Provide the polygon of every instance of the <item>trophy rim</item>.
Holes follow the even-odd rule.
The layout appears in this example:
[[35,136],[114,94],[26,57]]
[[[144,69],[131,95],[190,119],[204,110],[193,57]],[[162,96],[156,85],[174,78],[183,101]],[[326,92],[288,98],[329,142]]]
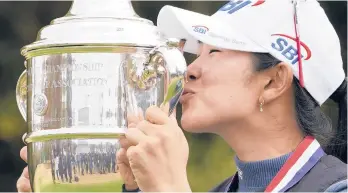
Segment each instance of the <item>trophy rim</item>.
[[36,49],[32,49],[28,51],[26,46],[22,48],[21,53],[26,59],[27,60],[32,59],[30,58],[46,55],[58,54],[77,53],[113,53],[128,52],[132,53],[137,51],[139,49],[147,49],[151,50],[154,46],[149,44],[145,44],[141,45],[137,44],[112,44],[108,45],[102,44],[85,44],[83,45],[79,44],[75,44],[71,43],[73,44],[55,44],[45,45],[40,47]]
[[113,47],[117,46],[130,47],[155,47],[166,39],[164,37],[158,30],[153,21],[149,19],[143,18],[137,15],[130,2],[132,0],[123,0],[130,3],[127,8],[130,12],[123,16],[122,15],[110,10],[105,14],[83,13],[76,13],[72,12],[75,3],[80,5],[82,1],[75,0],[67,14],[61,17],[53,19],[50,24],[45,26],[40,29],[34,42],[24,46],[20,50],[21,55],[28,59],[35,56],[40,52],[50,53],[43,50],[48,49],[60,49],[66,47],[73,47],[78,48],[95,46],[93,47],[101,47],[100,51],[105,47]]

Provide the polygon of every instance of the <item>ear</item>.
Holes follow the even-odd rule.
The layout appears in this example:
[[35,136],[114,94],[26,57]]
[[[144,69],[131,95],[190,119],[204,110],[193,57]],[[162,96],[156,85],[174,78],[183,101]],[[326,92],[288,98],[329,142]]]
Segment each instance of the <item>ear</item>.
[[269,103],[269,102],[274,100],[281,96],[290,89],[292,84],[293,78],[293,72],[291,66],[283,62],[269,69],[265,70],[263,75],[266,81],[264,87],[263,92],[260,97],[262,97],[262,99],[265,103]]

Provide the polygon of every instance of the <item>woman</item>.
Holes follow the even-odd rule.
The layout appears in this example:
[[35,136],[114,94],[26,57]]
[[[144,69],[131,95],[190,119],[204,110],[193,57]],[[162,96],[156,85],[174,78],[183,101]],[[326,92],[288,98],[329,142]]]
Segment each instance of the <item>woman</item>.
[[[330,191],[334,192],[347,191],[346,141],[347,101],[345,75],[342,66],[339,40],[336,33],[318,2],[310,0],[300,1],[298,17],[300,24],[301,42],[297,45],[292,1],[284,0],[270,1],[231,1],[218,10],[216,14],[210,17],[166,5],[159,13],[158,26],[166,36],[185,39],[184,51],[197,54],[197,58],[188,68],[184,94],[180,100],[183,107],[181,123],[183,128],[190,132],[219,134],[236,153],[235,159],[238,170],[237,174],[218,185],[211,191],[237,191],[242,192],[275,191],[315,192]],[[187,142],[175,119],[169,117],[157,107],[150,107],[145,114],[144,120],[136,119],[121,142],[122,149],[117,154],[118,165],[125,182],[124,191],[141,191],[145,192],[170,191],[191,191],[187,178],[186,167],[189,152]],[[320,109],[320,105],[330,98],[339,103],[340,111],[338,128],[332,129],[329,120]],[[29,188],[27,178],[21,177],[18,184],[20,191],[29,190],[21,187]],[[28,176],[25,171],[22,176]]]

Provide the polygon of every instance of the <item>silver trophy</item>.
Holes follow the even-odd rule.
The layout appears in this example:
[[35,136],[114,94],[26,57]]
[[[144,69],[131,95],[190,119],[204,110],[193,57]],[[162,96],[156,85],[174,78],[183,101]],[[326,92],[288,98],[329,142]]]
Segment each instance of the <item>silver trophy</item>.
[[23,140],[28,146],[28,162],[31,185],[34,192],[121,192],[122,180],[117,165],[116,153],[120,149],[118,138],[125,133],[128,123],[127,116],[139,116],[144,113],[149,106],[154,105],[160,106],[169,116],[173,111],[183,90],[186,67],[186,63],[179,46],[181,42],[176,40],[168,40],[164,38],[151,21],[141,18],[135,13],[130,0],[75,0],[67,14],[63,17],[54,20],[40,31],[35,42],[24,47],[21,52],[25,59],[25,65],[26,69],[19,78],[16,90],[16,97],[19,109],[28,126],[28,133],[23,136]]

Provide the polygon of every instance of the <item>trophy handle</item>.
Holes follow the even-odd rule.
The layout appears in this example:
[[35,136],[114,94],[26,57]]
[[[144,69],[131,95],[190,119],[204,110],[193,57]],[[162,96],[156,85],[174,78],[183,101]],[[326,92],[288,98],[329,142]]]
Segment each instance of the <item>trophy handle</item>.
[[24,70],[22,74],[20,76],[17,82],[16,89],[16,97],[17,105],[22,116],[25,121],[28,121],[26,120],[27,118],[27,70]]
[[[157,71],[160,72],[165,73],[166,81],[167,82],[165,90],[166,90],[165,96],[163,102],[160,106],[169,116],[172,114],[179,101],[180,96],[182,95],[184,86],[187,66],[185,59],[181,50],[180,46],[183,46],[182,42],[175,39],[169,39],[166,43],[166,45],[159,46],[150,51],[150,63],[155,62],[157,65]],[[164,69],[159,68],[162,66]]]

